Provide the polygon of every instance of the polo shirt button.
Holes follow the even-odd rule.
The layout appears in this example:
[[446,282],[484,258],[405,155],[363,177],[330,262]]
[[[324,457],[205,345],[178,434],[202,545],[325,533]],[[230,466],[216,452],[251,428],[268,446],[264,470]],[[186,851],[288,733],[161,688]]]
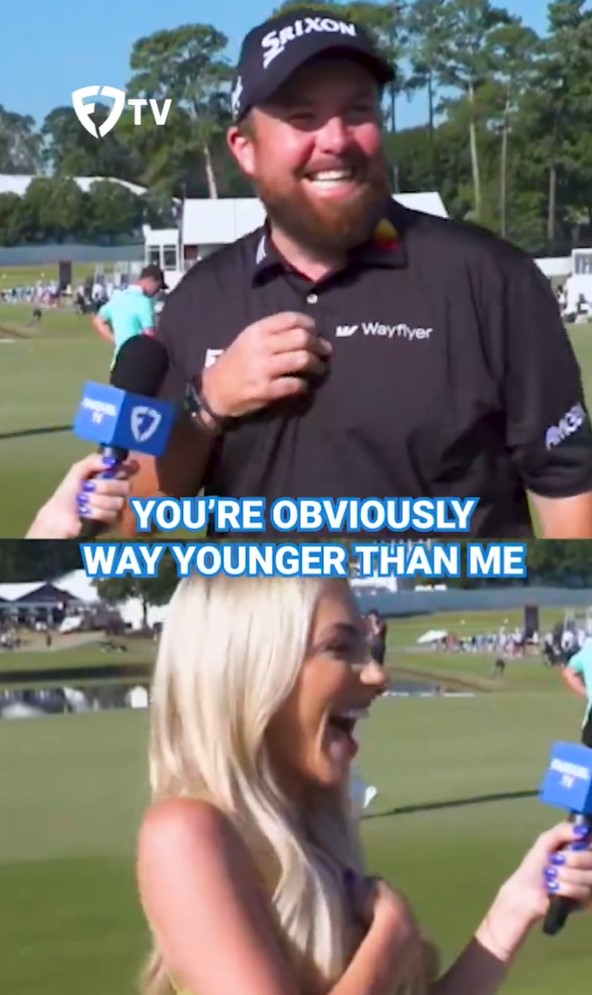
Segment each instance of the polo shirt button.
[[311,304],[314,304],[318,302],[318,295],[315,293],[310,293],[307,297],[307,302]]

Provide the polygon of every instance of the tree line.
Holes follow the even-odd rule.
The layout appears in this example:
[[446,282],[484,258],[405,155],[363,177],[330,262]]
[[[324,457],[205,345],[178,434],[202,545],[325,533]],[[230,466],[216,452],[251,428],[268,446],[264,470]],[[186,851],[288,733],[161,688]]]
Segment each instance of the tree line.
[[[384,96],[385,144],[395,192],[439,190],[451,216],[487,226],[535,254],[563,254],[592,239],[590,180],[592,172],[592,134],[587,124],[592,118],[592,13],[585,0],[555,0],[548,5],[547,30],[542,37],[502,6],[487,0],[397,0],[387,3],[339,3],[318,1],[308,5],[325,13],[354,18],[365,25],[396,69],[396,80]],[[167,212],[171,198],[249,196],[253,194],[226,151],[224,137],[230,118],[230,88],[234,68],[228,56],[228,38],[213,25],[195,24],[156,32],[135,42],[131,50],[128,95],[174,101],[165,127],[159,127],[145,115],[141,128],[134,126],[132,114],[126,112],[113,130],[99,142],[82,128],[70,106],[53,108],[38,129],[33,119],[0,107],[0,174],[50,171],[56,185],[75,175],[110,176],[136,183],[150,190],[144,209]],[[113,206],[115,233],[99,208],[90,228],[82,211],[84,200],[70,190],[68,211],[40,214],[0,194],[0,244],[18,244],[32,238],[96,233],[112,239],[132,231],[138,220],[129,202]],[[425,122],[413,128],[398,129],[400,101],[424,93]],[[98,104],[94,120],[100,124],[108,112]],[[277,10],[301,6],[291,0]]]
[[143,224],[168,227],[174,222],[171,206],[154,204],[149,197],[136,193],[119,183],[104,179],[91,183],[88,191],[83,191],[71,176],[58,173],[51,177],[37,177],[32,180],[23,196],[12,193],[0,194],[0,243],[6,246],[57,244],[71,242],[110,246],[141,239]]

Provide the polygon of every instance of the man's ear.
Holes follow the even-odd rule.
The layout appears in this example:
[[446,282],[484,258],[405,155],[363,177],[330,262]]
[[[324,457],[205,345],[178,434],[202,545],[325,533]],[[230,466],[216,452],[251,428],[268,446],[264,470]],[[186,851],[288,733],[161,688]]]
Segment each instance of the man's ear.
[[232,126],[227,133],[227,144],[230,151],[242,172],[249,177],[253,177],[255,172],[255,146],[251,128],[247,125],[242,125],[238,126]]

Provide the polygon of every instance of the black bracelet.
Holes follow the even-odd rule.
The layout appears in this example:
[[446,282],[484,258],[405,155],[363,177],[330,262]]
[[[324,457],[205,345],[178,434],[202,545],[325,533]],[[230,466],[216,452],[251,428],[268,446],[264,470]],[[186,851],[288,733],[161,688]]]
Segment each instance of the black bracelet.
[[196,383],[190,383],[187,385],[186,398],[186,406],[192,416],[199,416],[203,411],[213,424],[213,429],[201,420],[205,429],[216,434],[222,434],[233,419],[216,414],[203,396],[201,389],[201,382]]
[[214,412],[201,392],[199,395],[199,401],[200,407],[221,431],[222,431],[227,421],[224,417],[219,415]]

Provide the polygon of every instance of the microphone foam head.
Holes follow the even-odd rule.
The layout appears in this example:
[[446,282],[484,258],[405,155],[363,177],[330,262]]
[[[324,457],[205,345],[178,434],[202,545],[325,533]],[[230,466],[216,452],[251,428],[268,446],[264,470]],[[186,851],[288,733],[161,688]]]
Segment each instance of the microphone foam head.
[[120,349],[110,376],[110,384],[126,392],[153,398],[157,396],[166,376],[169,366],[168,354],[163,344],[148,335],[136,335],[123,344]]

